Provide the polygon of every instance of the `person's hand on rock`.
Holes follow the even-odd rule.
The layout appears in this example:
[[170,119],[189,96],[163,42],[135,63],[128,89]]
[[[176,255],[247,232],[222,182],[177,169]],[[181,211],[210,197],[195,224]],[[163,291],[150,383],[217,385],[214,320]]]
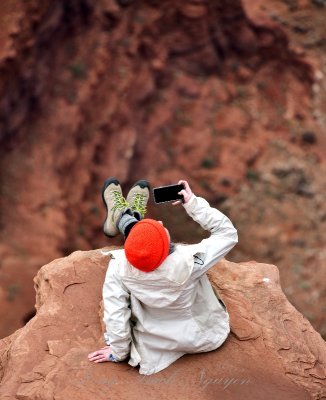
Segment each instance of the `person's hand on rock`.
[[110,361],[110,359],[109,358],[111,353],[110,346],[108,345],[99,350],[88,354],[88,357],[89,361],[92,361],[96,363],[108,361]]

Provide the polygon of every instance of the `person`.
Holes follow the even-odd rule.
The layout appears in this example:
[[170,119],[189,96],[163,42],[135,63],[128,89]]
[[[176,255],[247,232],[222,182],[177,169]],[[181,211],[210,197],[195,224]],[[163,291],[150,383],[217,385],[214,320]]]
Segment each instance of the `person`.
[[139,367],[139,374],[150,375],[165,369],[184,354],[207,352],[219,348],[225,341],[230,333],[229,314],[225,304],[208,279],[206,272],[225,256],[238,242],[238,234],[230,219],[220,211],[211,207],[207,201],[193,193],[187,181],[179,180],[185,188],[179,193],[183,195],[183,201],[174,201],[173,205],[181,204],[190,217],[211,233],[209,237],[196,244],[189,245],[172,243],[169,231],[165,228],[162,222],[145,217],[150,188],[148,182],[144,180],[138,182],[133,186],[125,200],[118,179],[110,178],[105,183],[102,190],[102,197],[108,213],[103,226],[104,233],[111,238],[120,233],[124,235],[124,249],[111,250],[111,259],[107,270],[103,287],[104,322],[106,329],[104,336],[106,346],[88,355],[88,360],[96,363],[107,361],[120,362],[126,360],[133,367]]

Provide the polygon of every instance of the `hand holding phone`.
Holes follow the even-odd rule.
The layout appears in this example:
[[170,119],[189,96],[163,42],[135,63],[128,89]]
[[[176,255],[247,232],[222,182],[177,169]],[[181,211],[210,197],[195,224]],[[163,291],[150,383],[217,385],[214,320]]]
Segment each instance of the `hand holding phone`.
[[180,192],[185,189],[185,187],[182,183],[178,183],[180,184],[157,187],[153,189],[154,200],[156,204],[177,200],[183,201],[183,194]]
[[[181,184],[185,187],[178,193],[183,196],[183,203],[187,203],[190,199],[192,197],[193,193],[190,187],[188,182],[184,180],[180,180],[177,184]],[[181,204],[181,201],[179,200],[174,202],[173,201],[172,205],[176,205]]]

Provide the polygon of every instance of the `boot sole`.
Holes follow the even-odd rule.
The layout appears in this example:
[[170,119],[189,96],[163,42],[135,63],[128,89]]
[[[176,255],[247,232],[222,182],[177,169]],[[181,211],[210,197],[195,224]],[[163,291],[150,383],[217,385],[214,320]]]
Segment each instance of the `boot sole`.
[[[108,207],[105,200],[104,193],[107,188],[111,183],[115,183],[116,185],[120,185],[120,183],[116,178],[110,177],[112,178],[109,178],[105,181],[101,191],[102,199],[104,205],[106,209],[106,213],[108,214]],[[110,235],[105,232],[104,229],[105,224],[107,220],[107,216],[102,224],[103,228],[103,232],[107,237],[112,238],[116,236],[117,236],[118,233],[114,235]]]
[[142,189],[147,188],[148,188],[150,192],[150,185],[148,181],[146,180],[140,180],[138,181],[133,185],[131,189],[135,187],[136,186],[140,186]]

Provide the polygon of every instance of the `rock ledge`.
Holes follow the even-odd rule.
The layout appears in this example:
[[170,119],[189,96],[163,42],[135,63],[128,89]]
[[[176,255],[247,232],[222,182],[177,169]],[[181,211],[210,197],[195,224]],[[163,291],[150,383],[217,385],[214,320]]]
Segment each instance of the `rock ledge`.
[[92,364],[87,360],[87,353],[103,346],[102,305],[102,286],[109,259],[107,248],[84,252],[74,252],[70,256],[55,260],[41,268],[34,279],[37,314],[22,328],[0,341],[0,399],[63,400],[68,398],[89,399],[152,399],[172,397],[180,399],[212,398],[221,395],[225,399],[289,399],[326,399],[326,344],[312,326],[289,302],[281,289],[277,266],[248,261],[236,264],[224,259],[209,271],[209,278],[219,292],[229,311],[231,324],[231,333],[226,341],[220,348],[213,352],[183,356],[168,368],[152,376],[143,376],[125,362]]

